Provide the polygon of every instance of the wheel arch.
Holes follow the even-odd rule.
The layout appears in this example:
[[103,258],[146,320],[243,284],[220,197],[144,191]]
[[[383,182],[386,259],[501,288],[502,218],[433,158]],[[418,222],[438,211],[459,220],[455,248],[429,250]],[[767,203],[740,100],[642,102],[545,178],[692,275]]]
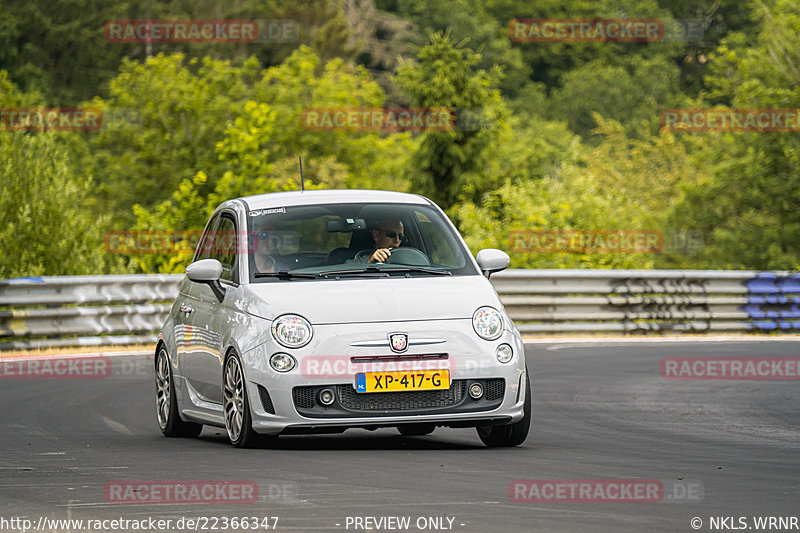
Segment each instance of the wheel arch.
[[225,365],[228,359],[232,355],[238,357],[242,372],[246,380],[246,365],[243,359],[242,351],[232,338],[222,352],[221,364],[220,368],[221,374],[220,378],[224,379]]

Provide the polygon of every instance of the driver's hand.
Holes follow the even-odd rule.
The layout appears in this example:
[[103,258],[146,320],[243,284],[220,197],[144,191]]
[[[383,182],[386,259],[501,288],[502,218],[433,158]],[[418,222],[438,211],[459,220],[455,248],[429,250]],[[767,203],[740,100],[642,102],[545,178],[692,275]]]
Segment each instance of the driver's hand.
[[368,259],[368,263],[381,262],[385,262],[391,254],[390,248],[385,248],[383,249],[379,249],[374,252]]

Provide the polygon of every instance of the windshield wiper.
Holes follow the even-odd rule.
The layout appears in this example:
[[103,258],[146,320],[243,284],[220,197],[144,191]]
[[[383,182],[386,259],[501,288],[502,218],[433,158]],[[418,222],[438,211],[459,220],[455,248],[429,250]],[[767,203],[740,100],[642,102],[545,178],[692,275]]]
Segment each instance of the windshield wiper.
[[278,272],[264,273],[255,273],[254,276],[255,278],[276,277],[280,279],[289,279],[296,278],[313,279],[317,278],[317,274],[305,273],[299,273],[284,269]]
[[373,265],[369,265],[362,268],[341,270],[319,272],[319,276],[323,277],[347,275],[369,275],[369,277],[388,277],[388,274],[382,272],[382,270]]
[[420,272],[438,275],[452,275],[449,270],[440,270],[423,267],[387,267],[379,268],[373,265],[368,265],[365,268],[324,272],[320,273],[320,275],[334,275],[332,276],[355,274],[373,274],[377,273],[387,275],[391,272],[402,272],[406,273],[411,272]]
[[419,272],[437,275],[452,275],[449,270],[440,270],[423,267],[410,266],[390,267],[386,267],[380,268],[374,265],[368,265],[362,268],[329,271],[325,271],[317,273],[302,273],[284,269],[278,272],[266,273],[255,273],[253,277],[258,278],[274,277],[285,280],[300,278],[305,279],[313,279],[342,276],[350,276],[389,277],[389,272],[398,272],[402,273]]
[[449,270],[431,269],[433,268],[411,266],[395,267],[381,269],[381,271],[386,272],[420,272],[438,275],[453,275]]

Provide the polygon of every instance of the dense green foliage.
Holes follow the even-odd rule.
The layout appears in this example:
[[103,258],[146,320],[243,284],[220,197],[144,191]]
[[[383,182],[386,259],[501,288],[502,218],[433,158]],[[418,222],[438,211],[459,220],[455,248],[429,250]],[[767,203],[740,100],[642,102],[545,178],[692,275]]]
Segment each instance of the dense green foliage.
[[[100,131],[13,131],[0,125],[1,239],[0,277],[116,272],[180,272],[191,257],[187,253],[120,255],[107,253],[103,235],[112,230],[197,230],[220,202],[235,196],[299,188],[298,155],[303,157],[307,188],[389,188],[427,195],[446,209],[472,248],[497,247],[510,251],[513,267],[698,268],[798,269],[800,260],[800,132],[663,132],[658,117],[665,108],[800,108],[800,0],[748,0],[740,3],[637,0],[524,1],[520,0],[347,0],[244,0],[233,3],[175,0],[120,1],[77,0],[62,4],[33,0],[4,4],[0,27],[0,108],[94,107],[108,118]],[[299,29],[294,42],[209,43],[113,43],[103,37],[103,23],[116,19],[253,19],[294,21]],[[469,114],[472,126],[445,131],[395,132],[308,129],[300,119],[308,108],[368,108],[401,106],[454,108]],[[522,42],[509,38],[509,22],[518,18],[585,19],[657,19],[673,30],[667,42]],[[551,253],[513,248],[512,233],[555,229],[657,231],[665,236],[661,253]],[[679,33],[689,19],[702,34]]]
[[35,276],[56,272],[60,274],[90,274],[101,272],[104,267],[103,232],[108,217],[96,217],[86,210],[85,201],[92,188],[92,178],[77,175],[71,164],[69,151],[51,132],[35,136],[0,135],[0,184],[4,193],[0,196],[0,209],[3,214],[3,223],[0,227],[0,240],[3,244],[3,252],[0,256],[0,277]]

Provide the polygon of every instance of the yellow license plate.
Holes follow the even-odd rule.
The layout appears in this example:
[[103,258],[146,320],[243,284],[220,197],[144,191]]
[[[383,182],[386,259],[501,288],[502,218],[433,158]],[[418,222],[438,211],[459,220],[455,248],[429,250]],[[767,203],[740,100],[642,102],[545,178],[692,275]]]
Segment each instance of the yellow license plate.
[[436,370],[399,371],[383,372],[368,372],[356,374],[356,392],[361,393],[384,392],[413,391],[450,389],[449,369],[438,369]]

